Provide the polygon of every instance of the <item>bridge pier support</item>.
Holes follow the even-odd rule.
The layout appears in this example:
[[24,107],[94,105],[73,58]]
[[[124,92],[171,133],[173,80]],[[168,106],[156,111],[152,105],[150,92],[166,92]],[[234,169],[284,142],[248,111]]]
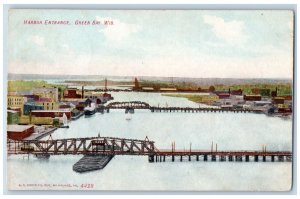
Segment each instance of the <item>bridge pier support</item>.
[[211,155],[211,161],[216,161],[216,155]]
[[196,157],[196,161],[199,161],[199,156],[197,155]]
[[163,160],[165,163],[165,156],[163,156]]
[[274,162],[275,160],[275,156],[273,154],[271,157],[271,161]]
[[245,158],[246,162],[249,162],[249,155],[246,155]]
[[174,154],[173,156],[172,154],[172,162],[174,162],[175,158]]
[[207,155],[204,155],[204,161],[207,161]]
[[242,156],[236,156],[236,161],[237,161],[241,162],[242,160]]
[[258,154],[257,156],[256,154],[254,157],[255,162],[258,162],[259,158]]
[[263,162],[267,161],[266,160],[266,156],[263,156]]
[[189,157],[189,161],[191,161],[191,156],[189,155],[188,159]]
[[149,155],[148,157],[148,161],[151,163],[155,162],[154,161],[154,155]]
[[182,161],[182,156],[180,156],[180,161]]
[[283,162],[284,160],[284,156],[278,156],[278,160],[279,162]]
[[229,161],[233,161],[233,157],[230,155],[229,154],[228,159]]
[[220,161],[226,161],[226,156],[220,156]]

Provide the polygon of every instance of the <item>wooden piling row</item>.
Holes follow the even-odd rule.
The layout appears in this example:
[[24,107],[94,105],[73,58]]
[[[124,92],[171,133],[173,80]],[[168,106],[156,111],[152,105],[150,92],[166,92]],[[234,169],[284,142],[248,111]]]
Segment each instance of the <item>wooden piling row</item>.
[[[182,156],[184,155],[177,156],[173,155],[169,156],[163,155],[149,155],[148,158],[149,162],[153,163],[154,162],[165,162],[168,157],[171,157],[171,161],[174,162],[178,159],[181,163],[183,161],[184,157],[187,157],[187,160],[190,161],[194,160],[199,161],[202,156],[202,160],[206,162],[206,161],[210,160],[212,162],[216,162],[217,160],[221,162],[227,161],[244,162],[250,162],[250,156],[248,155],[241,155],[235,156],[227,155],[229,156],[223,155],[218,156],[216,155],[192,155]],[[268,156],[270,157],[269,161],[273,162],[277,161],[278,162],[284,162],[284,161],[288,162],[292,161],[292,156],[277,156],[271,155],[273,156]],[[253,158],[252,162],[266,162],[267,160],[267,156],[262,155],[262,156],[255,155]]]

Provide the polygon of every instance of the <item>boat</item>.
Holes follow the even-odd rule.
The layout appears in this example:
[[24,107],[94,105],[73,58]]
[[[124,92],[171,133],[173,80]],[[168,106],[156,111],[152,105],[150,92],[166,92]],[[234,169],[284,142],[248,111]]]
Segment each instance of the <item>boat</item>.
[[68,123],[68,119],[65,113],[64,112],[62,119],[63,121],[63,125],[59,127],[62,128],[69,128]]
[[89,104],[87,107],[84,108],[84,114],[87,116],[92,115],[96,113],[96,107],[94,103]]
[[126,114],[126,118],[124,118],[128,121],[130,121],[132,118],[132,114],[130,113],[128,114]]
[[68,121],[67,117],[65,113],[63,113],[63,125],[66,126],[67,126],[68,122]]

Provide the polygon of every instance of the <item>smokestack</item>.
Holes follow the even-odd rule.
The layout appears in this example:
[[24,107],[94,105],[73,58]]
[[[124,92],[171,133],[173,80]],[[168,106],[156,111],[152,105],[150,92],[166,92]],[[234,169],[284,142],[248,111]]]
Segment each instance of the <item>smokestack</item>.
[[82,86],[82,95],[81,97],[83,100],[84,96],[84,86]]
[[105,78],[105,92],[107,92],[107,78]]

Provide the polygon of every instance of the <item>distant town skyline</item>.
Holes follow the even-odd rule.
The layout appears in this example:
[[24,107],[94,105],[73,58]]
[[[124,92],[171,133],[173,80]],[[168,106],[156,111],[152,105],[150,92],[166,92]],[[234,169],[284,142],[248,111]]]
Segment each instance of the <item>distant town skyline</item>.
[[[208,78],[292,78],[293,74],[293,13],[289,11],[224,11],[198,11],[194,10],[182,11],[177,10],[169,11],[158,10],[160,11],[96,10],[9,10],[8,58],[8,72],[18,74],[81,75],[135,76],[187,77]],[[69,22],[64,25],[54,25],[45,23],[58,21]],[[93,24],[94,20],[103,24]]]

